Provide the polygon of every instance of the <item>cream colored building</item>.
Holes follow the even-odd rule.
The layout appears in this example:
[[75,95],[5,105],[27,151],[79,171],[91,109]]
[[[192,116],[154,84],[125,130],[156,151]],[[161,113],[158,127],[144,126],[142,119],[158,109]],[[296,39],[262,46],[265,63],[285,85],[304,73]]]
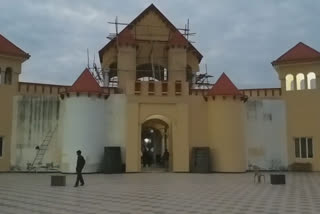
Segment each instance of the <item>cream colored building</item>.
[[[265,169],[287,168],[291,164],[297,162],[311,162],[314,171],[319,171],[320,161],[317,154],[320,149],[317,143],[320,137],[316,129],[318,116],[317,105],[319,78],[320,53],[302,44],[295,47],[273,63],[281,81],[281,88],[239,89],[235,86],[226,74],[222,74],[215,84],[211,85],[199,83],[199,65],[203,56],[154,5],[150,5],[115,37],[99,51],[101,72],[97,75],[86,68],[72,86],[55,85],[20,82],[21,64],[30,56],[1,36],[0,44],[0,63],[1,73],[0,96],[1,103],[0,120],[0,171],[19,170],[27,170],[34,167],[53,166],[63,172],[74,172],[76,158],[74,152],[81,148],[86,159],[85,172],[100,172],[104,154],[104,147],[117,146],[121,148],[121,156],[126,172],[137,172],[162,168],[175,172],[190,172],[195,164],[192,151],[196,148],[210,148],[210,171],[221,172],[244,172],[253,164]],[[169,155],[168,164],[162,160],[166,149]]]

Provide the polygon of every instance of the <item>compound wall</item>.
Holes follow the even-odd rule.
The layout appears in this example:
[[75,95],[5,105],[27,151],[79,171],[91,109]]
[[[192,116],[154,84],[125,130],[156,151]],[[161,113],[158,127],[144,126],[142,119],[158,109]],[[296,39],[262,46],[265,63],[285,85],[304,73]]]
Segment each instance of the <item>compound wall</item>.
[[[27,164],[32,163],[36,155],[36,146],[40,146],[43,141],[48,134],[55,129],[58,124],[59,119],[60,103],[58,97],[54,96],[14,96],[13,105],[12,139],[11,148],[11,168],[17,170],[26,170]],[[60,149],[57,143],[57,130],[53,135],[51,142],[42,162],[42,164],[51,163],[55,165],[59,165],[60,159]]]
[[286,133],[286,120],[285,103],[283,100],[261,99],[249,99],[246,103],[245,135],[248,161],[248,165],[252,164],[260,167],[264,169],[273,170],[281,168],[286,168],[288,164],[287,162]]

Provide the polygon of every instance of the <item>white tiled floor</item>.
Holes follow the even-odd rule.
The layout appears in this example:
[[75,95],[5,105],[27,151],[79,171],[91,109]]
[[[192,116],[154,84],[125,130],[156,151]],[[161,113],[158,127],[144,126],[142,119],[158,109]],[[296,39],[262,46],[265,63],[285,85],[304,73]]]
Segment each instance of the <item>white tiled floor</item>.
[[257,213],[288,213],[292,214],[309,213],[320,213],[320,173],[286,173],[287,185],[271,185],[267,174],[266,184],[253,184],[253,173],[235,174],[207,174],[151,173],[124,174],[112,175],[96,174],[84,175],[86,186],[74,188],[75,175],[67,175],[67,187],[50,187],[50,174],[36,174],[0,173],[0,214],[39,213],[69,214],[76,213],[120,213],[124,214],[135,213],[220,213],[224,214]]

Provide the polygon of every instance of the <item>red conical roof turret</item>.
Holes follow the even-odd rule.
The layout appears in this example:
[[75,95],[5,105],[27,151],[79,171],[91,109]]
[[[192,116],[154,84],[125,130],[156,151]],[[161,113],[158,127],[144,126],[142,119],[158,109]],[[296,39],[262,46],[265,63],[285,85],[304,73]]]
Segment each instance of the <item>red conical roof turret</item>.
[[103,93],[103,90],[99,85],[90,72],[87,68],[86,68],[74,83],[69,89],[68,92],[85,93]]
[[30,57],[30,55],[22,50],[7,39],[2,35],[0,33],[0,54],[12,56],[21,57],[25,59],[29,59]]
[[210,96],[223,95],[234,96],[238,95],[242,95],[242,94],[228,77],[224,72],[217,81],[209,91],[208,94]]
[[320,61],[320,52],[312,48],[301,42],[299,43],[284,54],[281,56],[276,60],[272,62],[272,65],[286,64],[291,63],[303,62]]

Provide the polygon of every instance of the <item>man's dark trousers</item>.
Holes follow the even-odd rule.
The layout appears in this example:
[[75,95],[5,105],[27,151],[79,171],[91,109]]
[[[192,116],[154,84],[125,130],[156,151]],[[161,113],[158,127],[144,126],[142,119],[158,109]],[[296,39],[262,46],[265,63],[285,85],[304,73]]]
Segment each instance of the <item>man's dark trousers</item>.
[[78,186],[80,181],[81,185],[84,185],[84,181],[82,175],[82,170],[76,170],[77,172],[77,177],[75,186]]

